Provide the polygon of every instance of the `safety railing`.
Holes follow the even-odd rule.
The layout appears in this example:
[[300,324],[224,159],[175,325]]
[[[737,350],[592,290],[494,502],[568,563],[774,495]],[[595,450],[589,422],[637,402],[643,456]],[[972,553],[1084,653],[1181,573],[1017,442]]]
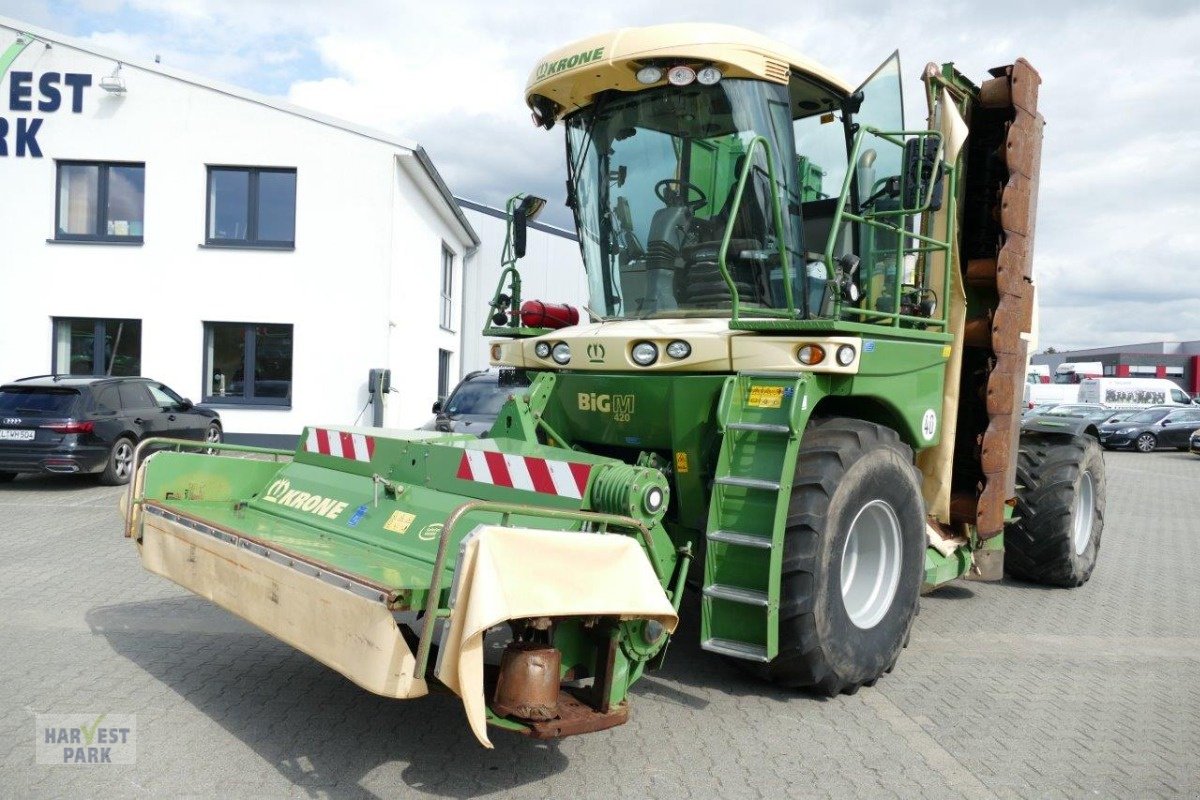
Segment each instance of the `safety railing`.
[[424,624],[419,638],[416,656],[415,676],[425,676],[436,621],[450,616],[450,609],[441,607],[440,597],[448,547],[453,538],[453,532],[463,518],[472,513],[487,512],[501,514],[499,526],[508,526],[513,515],[569,520],[597,526],[596,530],[603,534],[610,527],[625,528],[634,531],[642,541],[656,575],[661,583],[664,578],[650,530],[645,524],[631,517],[597,512],[544,508],[527,505],[488,501],[471,501],[458,506],[446,519],[441,530],[424,612]]
[[[957,185],[957,169],[944,161],[944,142],[939,132],[926,130],[885,132],[865,125],[856,135],[849,159],[852,168],[846,174],[830,229],[831,233],[822,256],[830,293],[834,299],[832,317],[854,321],[886,322],[894,327],[909,324],[945,331],[951,273],[951,245],[955,238]],[[847,220],[864,226],[859,231],[880,232],[895,237],[896,244],[891,253],[893,272],[891,289],[897,310],[902,305],[907,256],[916,255],[913,289],[925,288],[929,254],[942,253],[945,259],[941,290],[937,298],[937,316],[924,316],[880,309],[847,307],[839,286],[839,275],[834,256],[840,237],[838,233]],[[906,142],[917,140],[919,154],[926,151],[925,143],[931,139],[937,142],[931,173],[924,186],[917,206],[855,213],[846,208],[855,184],[861,152],[868,137],[874,137],[905,152]],[[939,189],[938,169],[947,185],[944,231],[944,239],[932,236],[934,192]],[[909,197],[909,169],[901,168],[897,193],[900,198]],[[911,230],[908,222],[921,217],[921,233]],[[872,261],[879,263],[879,253],[871,252]]]
[[[927,130],[887,132],[864,126],[856,135],[830,229],[829,239],[820,255],[826,278],[827,296],[833,298],[828,309],[807,309],[807,301],[797,308],[792,268],[774,159],[769,142],[761,136],[749,140],[718,254],[718,267],[731,295],[731,327],[752,326],[755,320],[796,321],[816,317],[945,331],[950,277],[951,251],[956,229],[957,167],[945,161],[942,134]],[[742,204],[757,148],[763,148],[771,187],[770,196],[784,295],[784,308],[745,307],[728,265],[728,248],[733,236],[733,228]],[[937,141],[933,162],[918,164],[918,177],[928,165],[930,173],[922,188],[917,206],[856,213],[849,208],[858,175],[858,162],[868,136],[904,150],[906,141],[917,140],[919,153],[925,153],[927,140]],[[893,269],[890,287],[896,310],[854,307],[842,298],[839,269],[835,255],[843,225],[848,222],[860,224],[859,242],[869,234],[879,233],[896,238],[891,254]],[[930,255],[940,253],[946,258],[935,313],[928,316],[902,313],[907,257],[916,255],[913,290],[924,290]],[[943,184],[947,185],[943,237],[936,236],[933,230],[935,193]],[[910,196],[908,169],[900,169],[896,194],[902,198]],[[921,218],[921,232],[910,230],[910,221]],[[878,250],[871,252],[872,268],[881,261]],[[753,320],[742,318],[749,311]]]
[[125,537],[130,538],[134,535],[133,526],[135,506],[144,504],[144,497],[139,494],[140,486],[139,470],[147,451],[151,449],[168,450],[179,452],[186,450],[206,451],[204,453],[214,455],[221,452],[235,452],[271,456],[273,461],[277,462],[282,458],[294,458],[294,451],[252,446],[158,437],[143,439],[136,447],[133,456],[129,483],[126,490],[125,507]]

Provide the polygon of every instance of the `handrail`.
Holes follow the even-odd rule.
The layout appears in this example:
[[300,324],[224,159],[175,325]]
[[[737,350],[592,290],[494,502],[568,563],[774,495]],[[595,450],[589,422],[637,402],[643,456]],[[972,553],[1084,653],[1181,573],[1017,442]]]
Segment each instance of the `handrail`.
[[440,593],[448,546],[453,530],[467,514],[478,512],[501,513],[501,526],[506,526],[513,514],[596,523],[602,533],[611,525],[633,529],[638,533],[649,554],[651,564],[659,581],[664,580],[650,532],[644,523],[630,517],[598,512],[543,508],[525,505],[492,501],[469,501],[459,506],[447,517],[440,534],[437,551],[424,611],[425,623],[419,638],[414,676],[423,677],[427,668],[435,623],[440,616]]
[[770,144],[764,136],[755,136],[750,140],[743,156],[744,160],[718,255],[718,268],[730,291],[732,304],[731,313],[731,323],[737,323],[740,317],[740,297],[727,267],[727,249],[732,238],[733,228],[739,213],[749,175],[754,166],[752,159],[756,147],[761,146],[765,149],[768,178],[771,183],[772,210],[782,274],[788,316],[794,317],[796,311],[792,289],[790,259],[787,249],[787,238],[782,215],[774,162]]
[[[864,125],[855,136],[848,162],[851,166],[847,171],[830,229],[831,233],[822,257],[825,266],[828,289],[834,299],[832,318],[842,319],[843,315],[884,319],[896,328],[903,322],[931,325],[944,330],[949,325],[946,314],[950,281],[949,266],[945,272],[939,303],[939,318],[926,318],[894,312],[855,308],[844,308],[838,283],[833,254],[839,239],[837,234],[845,220],[896,235],[894,286],[890,287],[899,310],[903,284],[903,259],[910,254],[943,252],[949,260],[954,239],[955,213],[947,213],[945,240],[932,237],[930,214],[936,180],[930,180],[918,207],[856,214],[846,209],[862,146],[869,134],[902,148],[907,140],[935,137],[938,142],[935,161],[943,171],[948,182],[950,202],[954,202],[957,195],[957,166],[945,163],[945,139],[938,130],[883,131]],[[908,218],[922,216],[922,232],[909,231],[904,225],[891,223],[885,218]],[[900,190],[903,197],[905,176],[902,172]],[[912,242],[922,243],[927,246],[912,246]]]
[[165,437],[152,437],[141,440],[135,448],[129,482],[126,491],[125,522],[125,538],[133,538],[133,518],[135,505],[140,505],[145,501],[141,497],[134,499],[135,487],[138,481],[138,472],[144,452],[152,447],[161,446],[175,447],[175,453],[186,449],[207,451],[207,455],[219,452],[242,452],[272,455],[274,461],[278,461],[280,456],[294,457],[294,451],[280,449],[193,440],[188,440]]

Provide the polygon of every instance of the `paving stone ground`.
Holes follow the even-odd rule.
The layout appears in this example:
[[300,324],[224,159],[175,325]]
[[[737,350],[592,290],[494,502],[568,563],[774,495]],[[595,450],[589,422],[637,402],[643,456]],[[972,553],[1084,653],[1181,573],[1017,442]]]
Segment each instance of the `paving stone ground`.
[[[479,748],[466,726],[460,704],[446,696],[399,703],[369,695],[326,668],[140,567],[131,544],[121,537],[114,490],[85,479],[21,479],[0,489],[0,795],[14,797],[128,796],[357,798],[394,797],[636,798],[921,797],[1200,797],[1200,584],[1199,457],[1162,451],[1152,455],[1109,453],[1108,512],[1099,567],[1089,585],[1077,590],[1050,590],[1009,581],[997,584],[959,583],[923,600],[913,639],[894,673],[856,695],[823,700],[758,684],[697,647],[697,606],[691,602],[664,669],[636,685],[630,724],[607,732],[543,744],[495,731],[493,752]],[[137,759],[133,765],[49,766],[34,763],[35,713],[137,714]]]

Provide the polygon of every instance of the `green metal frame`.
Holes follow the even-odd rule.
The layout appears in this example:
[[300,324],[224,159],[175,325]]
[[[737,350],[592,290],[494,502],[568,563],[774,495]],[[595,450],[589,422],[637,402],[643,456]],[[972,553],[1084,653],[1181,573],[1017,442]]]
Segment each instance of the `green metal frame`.
[[[856,135],[831,228],[835,233],[846,220],[895,236],[897,241],[893,296],[899,301],[903,284],[903,259],[912,253],[924,257],[937,251],[948,258],[956,233],[957,169],[943,159],[944,145],[940,132],[922,130],[885,132],[866,126]],[[765,150],[770,183],[777,187],[774,159],[769,142],[764,137],[756,137],[749,142],[718,256],[719,270],[730,291],[732,303],[730,327],[743,330],[809,331],[814,330],[857,330],[845,324],[868,326],[855,332],[877,332],[888,326],[903,335],[937,333],[945,335],[947,323],[947,303],[950,281],[949,270],[945,271],[937,317],[921,317],[895,312],[845,308],[836,284],[837,272],[834,263],[834,252],[839,236],[831,235],[822,254],[830,292],[834,299],[833,314],[821,319],[810,309],[808,318],[801,318],[794,302],[790,258],[782,235],[777,237],[787,309],[752,308],[753,319],[743,319],[744,308],[727,264],[727,251],[753,163],[750,157],[758,146]],[[952,206],[947,212],[945,238],[934,238],[930,210],[936,181],[930,181],[918,207],[855,214],[847,209],[853,187],[859,155],[867,136],[874,136],[903,149],[906,139],[924,140],[932,137],[938,141],[936,161],[949,185],[948,199]],[[773,220],[777,232],[784,232],[780,193],[774,190],[771,194]],[[901,221],[922,215],[922,232],[908,231]],[[900,195],[904,196],[906,175],[901,174]],[[924,275],[924,263],[918,263],[918,279]],[[890,324],[882,326],[874,320],[885,320]],[[900,218],[901,224],[892,223],[891,218]]]
[[[537,336],[550,332],[550,328],[539,328],[522,326],[520,317],[521,297],[521,277],[516,265],[518,259],[513,244],[514,212],[518,204],[526,196],[522,192],[508,199],[506,206],[506,235],[501,258],[502,269],[482,332],[483,336],[515,338],[525,338]],[[507,325],[500,326],[495,324],[491,316],[502,307],[500,298],[504,293],[507,280],[510,300],[508,310],[510,319]]]

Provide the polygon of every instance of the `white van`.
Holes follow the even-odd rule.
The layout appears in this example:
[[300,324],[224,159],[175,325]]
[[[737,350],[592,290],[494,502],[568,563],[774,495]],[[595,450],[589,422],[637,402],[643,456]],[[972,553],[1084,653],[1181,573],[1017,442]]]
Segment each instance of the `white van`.
[[1108,407],[1121,408],[1129,408],[1155,406],[1183,406],[1192,404],[1190,396],[1171,380],[1159,378],[1097,378],[1082,380],[1079,393],[1079,402],[1098,403]]

